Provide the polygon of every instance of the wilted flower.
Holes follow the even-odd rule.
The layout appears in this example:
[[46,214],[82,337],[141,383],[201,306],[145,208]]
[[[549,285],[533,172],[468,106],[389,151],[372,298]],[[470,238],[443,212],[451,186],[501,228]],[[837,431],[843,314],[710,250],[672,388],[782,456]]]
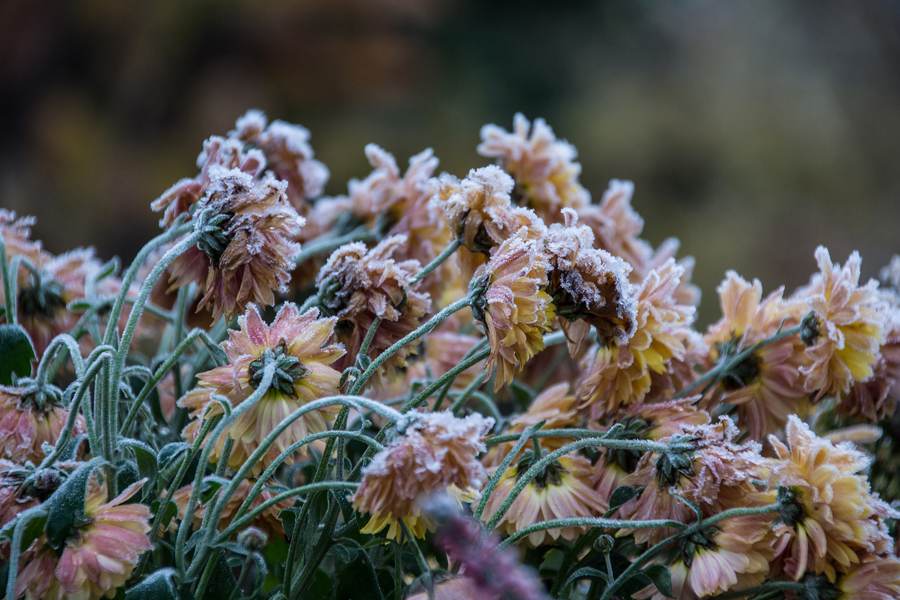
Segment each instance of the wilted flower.
[[[269,538],[285,539],[285,534],[282,522],[279,518],[279,512],[293,505],[293,499],[287,499],[270,506],[253,519],[248,527],[254,527],[260,530]],[[188,514],[195,530],[199,530],[206,511],[209,506],[198,501],[197,505],[188,510],[188,504],[193,487],[192,483],[174,492],[172,500],[178,508],[178,519],[182,520]],[[227,501],[221,514],[219,522],[225,525],[229,524],[235,519],[237,512],[246,500],[257,480],[245,479],[240,482],[234,494]],[[264,487],[260,492],[251,502],[249,508],[244,514],[258,507],[277,495]],[[277,481],[271,480],[272,485],[277,485]],[[174,520],[170,527],[174,529]],[[218,498],[219,494],[213,497]]]
[[[323,311],[337,318],[336,336],[347,348],[347,357],[337,365],[342,369],[354,364],[363,341],[376,318],[380,318],[381,322],[370,345],[368,356],[373,359],[419,326],[422,318],[430,310],[430,299],[428,295],[412,289],[412,279],[421,267],[416,260],[396,261],[391,256],[406,243],[406,236],[398,235],[385,239],[369,251],[362,242],[346,244],[334,252],[320,272],[317,279]],[[387,360],[375,379],[376,385],[381,385],[383,374],[407,366],[407,358],[416,352],[416,346],[410,343]]]
[[809,570],[827,576],[832,583],[836,578],[836,569],[844,571],[859,562],[862,554],[882,553],[891,547],[892,542],[880,520],[886,516],[900,516],[870,492],[868,480],[861,472],[868,467],[869,460],[848,442],[835,445],[825,439],[817,437],[797,416],[790,416],[786,428],[787,446],[771,435],[769,440],[779,460],[773,467],[769,482],[772,487],[780,486],[781,520],[774,532],[777,537],[776,554],[785,561],[785,573],[798,580]]
[[578,151],[570,144],[557,138],[543,119],[536,119],[532,124],[520,113],[514,116],[513,132],[508,132],[495,125],[485,125],[481,132],[482,143],[478,146],[478,152],[483,156],[497,159],[500,166],[514,178],[516,185],[513,195],[517,204],[532,209],[548,223],[562,221],[560,211],[564,208],[580,209],[590,203],[590,194],[577,182],[582,168],[575,160]]
[[634,333],[636,309],[632,288],[627,279],[630,268],[624,261],[594,247],[594,235],[588,227],[578,224],[577,212],[566,207],[563,211],[564,225],[552,224],[545,240],[545,247],[550,261],[549,288],[560,324],[565,332],[574,356],[582,353],[585,338],[593,326],[601,342],[623,342]]
[[[563,456],[548,465],[524,487],[496,526],[505,534],[511,535],[536,523],[549,520],[574,517],[598,517],[603,515],[608,507],[591,486],[592,466],[586,458],[578,456]],[[516,465],[508,468],[500,478],[496,488],[489,498],[481,518],[488,523],[506,500],[519,479],[534,463],[534,454],[527,454]],[[564,527],[533,532],[521,540],[527,548],[554,544],[560,537],[570,542],[587,532],[588,527]]]
[[25,596],[26,600],[74,599],[81,600],[97,600],[102,597],[113,598],[128,579],[142,554],[153,547],[148,536],[151,513],[143,504],[124,504],[143,486],[143,480],[132,485],[111,501],[106,502],[107,493],[105,485],[90,484],[86,496],[84,521],[76,524],[59,551],[50,547],[43,535],[21,558],[23,566],[17,581],[15,597]]
[[591,351],[584,361],[584,371],[579,382],[577,393],[582,409],[587,410],[591,420],[616,411],[621,406],[641,402],[650,390],[652,373],[661,374],[666,372],[670,361],[683,358],[686,351],[685,342],[693,332],[690,328],[695,312],[695,308],[677,303],[673,296],[683,273],[682,268],[670,259],[660,270],[651,272],[636,291],[637,303],[636,327],[633,336],[624,343],[612,343],[598,347],[596,351]]
[[839,577],[834,587],[840,591],[840,595],[836,596],[836,600],[894,600],[900,596],[900,560],[895,556],[889,555],[880,557],[871,557],[867,560],[853,566],[844,574]]
[[[263,379],[265,365],[274,360],[276,367],[270,388],[254,406],[239,416],[228,432],[210,443],[216,444],[209,458],[214,462],[221,454],[227,434],[235,441],[228,463],[234,469],[241,467],[264,439],[281,421],[303,405],[320,398],[337,394],[339,389],[340,373],[329,366],[345,353],[341,346],[327,343],[333,332],[336,318],[318,319],[318,310],[312,309],[301,315],[294,304],[286,303],[278,313],[270,327],[265,324],[254,305],[238,320],[239,330],[229,330],[229,339],[221,344],[230,363],[198,375],[200,386],[179,401],[180,405],[191,410],[194,421],[185,428],[183,435],[192,442],[200,431],[201,417],[208,419],[223,413],[222,405],[210,401],[211,394],[224,395],[234,408],[252,395]],[[312,433],[324,432],[337,407],[328,407],[307,413],[287,427],[268,450],[264,459],[253,467],[252,474],[257,475],[290,445]],[[293,464],[293,457],[288,457],[285,464]],[[306,453],[305,447],[297,452]]]
[[423,537],[427,529],[433,528],[433,523],[423,511],[419,503],[431,494],[444,491],[452,485],[463,493],[480,491],[486,476],[483,466],[475,457],[486,448],[481,440],[493,426],[494,420],[475,413],[463,418],[456,418],[448,411],[443,412],[416,414],[405,430],[394,442],[374,456],[372,462],[365,468],[362,482],[352,499],[354,508],[360,512],[369,513],[372,517],[361,532],[375,534],[388,527],[387,537],[398,540],[401,529],[400,521],[405,522],[414,536]]
[[[44,255],[40,242],[30,240],[31,230],[37,220],[31,216],[17,218],[15,212],[0,208],[0,236],[5,246],[8,261],[17,256],[21,256],[28,260],[35,265],[40,264]],[[25,273],[27,268],[21,267],[19,273],[20,279]],[[0,288],[0,301],[4,300],[4,290]]]
[[198,310],[210,304],[214,320],[224,315],[229,319],[244,310],[248,303],[253,302],[266,306],[274,304],[276,291],[285,291],[293,266],[292,259],[300,247],[292,241],[304,221],[287,202],[284,192],[286,184],[269,177],[259,180],[237,169],[227,170],[217,167],[210,170],[211,182],[206,194],[198,203],[195,214],[195,231],[203,233],[199,241],[171,264],[171,291],[196,281],[203,293]]
[[832,262],[827,249],[820,245],[815,254],[820,270],[808,287],[798,293],[797,298],[806,301],[814,312],[817,320],[816,329],[817,337],[806,351],[813,364],[801,370],[806,377],[805,385],[808,392],[816,394],[816,399],[828,395],[839,399],[848,393],[854,382],[867,381],[873,374],[873,366],[877,358],[880,345],[883,341],[882,317],[878,309],[879,298],[876,292],[876,283],[872,281],[860,288],[859,281],[861,260],[858,253],[854,252],[843,267]]
[[[62,482],[62,477],[57,469],[45,469],[35,473],[33,469],[21,466],[5,459],[0,459],[0,528],[13,520],[20,513],[43,502],[52,495]],[[8,544],[2,543],[0,547],[0,554],[4,559],[8,559]],[[71,467],[74,463],[57,463],[58,468]]]
[[236,121],[236,130],[229,134],[244,143],[258,148],[264,155],[267,166],[277,179],[288,182],[287,195],[290,202],[301,215],[305,215],[309,208],[308,200],[321,195],[330,175],[326,166],[314,158],[314,153],[309,143],[310,133],[304,127],[277,120],[268,124],[264,114],[257,110],[250,110]]
[[[808,363],[804,353],[805,347],[799,336],[792,336],[762,347],[727,373],[715,390],[714,403],[725,402],[737,406],[738,425],[747,427],[752,438],[759,439],[782,428],[790,414],[805,415],[809,407],[808,395],[804,389],[800,369]],[[705,339],[711,347],[710,358],[714,361],[727,361],[754,344],[777,333],[779,329],[795,325],[797,309],[781,298],[782,289],[778,289],[763,300],[761,283],[755,279],[752,285],[730,270],[718,290],[723,316],[721,320],[710,327]]]
[[[35,464],[40,464],[44,457],[43,444],[55,445],[68,417],[68,411],[64,407],[61,395],[40,390],[36,385],[28,385],[24,387],[0,386],[0,457],[21,464],[30,461]],[[79,415],[76,419],[73,437],[82,434],[87,430],[83,416]]]
[[537,242],[528,239],[526,228],[522,228],[516,235],[507,239],[492,254],[490,261],[476,272],[473,282],[484,287],[483,295],[473,300],[472,309],[477,319],[484,323],[491,348],[491,354],[485,367],[489,373],[497,369],[495,391],[513,380],[516,371],[520,371],[533,356],[544,347],[543,335],[550,330],[552,320],[555,315],[551,298],[546,291],[549,261]]

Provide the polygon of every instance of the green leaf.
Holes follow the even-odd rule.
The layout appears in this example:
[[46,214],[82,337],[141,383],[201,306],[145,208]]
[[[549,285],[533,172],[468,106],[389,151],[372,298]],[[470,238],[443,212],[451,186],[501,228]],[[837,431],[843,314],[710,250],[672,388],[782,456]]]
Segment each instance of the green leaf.
[[384,600],[374,568],[366,553],[360,552],[355,559],[337,572],[336,581],[335,600]]
[[225,552],[219,552],[211,576],[202,596],[196,600],[221,600],[225,598],[229,598],[236,585],[236,581],[231,569],[229,567],[225,556]]
[[698,504],[690,500],[679,495],[675,494],[674,497],[683,503],[688,506],[696,513],[698,520],[703,520],[703,514],[702,510]]
[[174,579],[175,570],[171,568],[163,568],[149,575],[142,581],[130,589],[126,591],[125,596],[126,600],[175,600],[176,596]]
[[142,497],[146,498],[154,492],[154,487],[158,471],[156,453],[149,445],[137,440],[127,438],[120,441],[120,444],[130,449],[135,457],[139,478],[147,480],[143,488],[143,493]]
[[[174,501],[169,501],[166,505],[160,521],[160,528],[165,531],[172,519],[177,515],[178,508]],[[161,509],[161,505],[164,500],[163,498],[157,498],[151,502],[150,506],[152,514],[158,514]]]
[[52,548],[59,549],[69,536],[73,527],[83,521],[86,490],[89,479],[94,469],[104,461],[100,458],[96,458],[79,466],[51,496],[47,501],[49,508],[45,531],[48,542]]
[[586,567],[579,569],[570,575],[562,588],[565,589],[576,581],[583,579],[588,579],[594,581],[599,581],[603,583],[603,588],[611,582],[609,576],[606,572],[590,567]]
[[[46,514],[42,516],[37,516],[33,518],[26,524],[22,539],[21,552],[25,551],[43,531],[47,520]],[[11,543],[17,519],[13,519],[0,529],[0,540]]]
[[629,501],[637,496],[640,493],[633,487],[625,485],[616,488],[610,497],[609,509],[606,515],[611,515],[616,510]]
[[667,566],[660,564],[653,564],[644,569],[642,574],[650,579],[660,593],[669,598],[674,598],[671,581],[671,574]]
[[13,385],[13,374],[17,377],[27,377],[31,375],[31,362],[35,357],[34,347],[26,331],[20,325],[2,324],[0,328],[0,385]]

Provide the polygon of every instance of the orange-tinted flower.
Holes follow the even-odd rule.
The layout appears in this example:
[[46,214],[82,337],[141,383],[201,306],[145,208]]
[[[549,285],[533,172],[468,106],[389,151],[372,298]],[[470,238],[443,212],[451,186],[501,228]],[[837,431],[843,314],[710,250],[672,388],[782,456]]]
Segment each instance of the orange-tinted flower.
[[516,235],[507,239],[493,252],[490,261],[476,272],[474,281],[479,281],[486,287],[482,297],[473,301],[473,312],[480,321],[484,323],[491,348],[491,354],[486,365],[487,372],[497,371],[495,390],[512,381],[516,371],[520,371],[533,356],[544,347],[543,335],[550,330],[552,320],[555,315],[551,298],[546,291],[549,262],[537,241],[529,240],[526,228],[522,228]]
[[900,560],[895,556],[889,555],[880,557],[871,557],[866,561],[852,566],[846,573],[840,576],[835,586],[840,593],[836,600],[894,600],[900,596]]
[[210,169],[211,183],[195,209],[195,230],[203,234],[197,245],[189,249],[172,263],[171,290],[196,282],[204,293],[197,309],[210,305],[215,320],[224,315],[228,318],[242,312],[251,301],[266,306],[274,304],[276,291],[285,291],[293,266],[292,259],[300,248],[293,241],[304,221],[287,201],[284,190],[287,185],[269,176],[259,180],[237,169],[226,170],[220,167]]
[[769,440],[779,460],[772,468],[770,486],[782,486],[783,506],[779,512],[783,521],[774,529],[778,539],[775,552],[785,561],[784,572],[798,580],[809,570],[827,576],[832,583],[836,578],[836,568],[845,571],[859,562],[861,554],[882,553],[893,545],[881,521],[883,517],[896,514],[872,493],[865,475],[861,473],[868,465],[869,460],[849,443],[834,444],[816,436],[798,417],[790,416],[786,428],[787,446],[771,435]]
[[[22,465],[28,461],[39,465],[45,456],[42,447],[44,443],[55,445],[68,417],[68,412],[64,407],[61,397],[40,393],[36,386],[20,387],[0,386],[0,457]],[[73,437],[85,433],[86,427],[84,419],[80,414],[76,419]]]
[[[748,429],[752,438],[760,439],[783,428],[788,416],[792,414],[805,415],[809,405],[808,396],[803,386],[800,369],[808,364],[804,352],[805,346],[797,335],[765,346],[746,359],[725,375],[715,391],[714,403],[725,402],[737,406],[738,424]],[[725,361],[763,339],[772,336],[781,328],[796,325],[796,309],[781,298],[782,289],[778,289],[763,300],[761,284],[756,280],[751,285],[731,270],[718,289],[723,316],[719,322],[711,326],[705,338],[711,349],[710,360]]]
[[641,402],[650,390],[652,373],[661,374],[667,372],[670,361],[682,359],[686,354],[685,341],[692,335],[690,327],[694,317],[695,308],[677,303],[673,296],[684,270],[670,259],[659,271],[652,271],[636,291],[637,301],[636,329],[632,337],[623,343],[610,343],[590,352],[584,361],[584,371],[579,382],[577,393],[582,408],[589,411],[591,420],[616,411],[621,406]]
[[577,182],[582,168],[575,160],[578,154],[572,145],[557,139],[543,119],[536,119],[532,124],[521,114],[515,114],[513,132],[508,132],[495,125],[486,125],[481,132],[482,141],[477,150],[483,156],[497,159],[500,166],[514,178],[516,185],[514,194],[517,204],[532,209],[548,223],[562,221],[561,209],[568,208],[580,209],[590,203],[590,194]]
[[25,596],[26,600],[97,600],[104,597],[113,598],[128,579],[142,554],[152,548],[148,533],[150,529],[148,522],[153,514],[142,504],[123,504],[137,493],[144,481],[140,481],[131,486],[113,500],[106,503],[107,492],[104,485],[91,484],[86,495],[84,523],[75,526],[59,553],[48,545],[42,535],[29,550],[23,554],[21,562],[24,566],[19,575],[14,597]]
[[[412,279],[421,267],[416,260],[397,261],[392,258],[393,254],[407,242],[405,236],[397,235],[386,239],[370,250],[361,242],[344,245],[333,253],[317,277],[324,312],[337,317],[336,337],[347,349],[346,358],[337,365],[341,369],[354,364],[363,341],[376,317],[382,320],[370,345],[368,356],[374,359],[386,349],[416,329],[430,308],[430,296],[412,288]],[[381,386],[384,375],[407,366],[407,358],[416,352],[417,345],[409,344],[392,356],[374,378],[376,385]]]
[[[229,330],[229,340],[221,343],[230,363],[199,375],[200,386],[179,401],[180,405],[191,410],[194,421],[185,428],[184,436],[193,442],[200,429],[200,417],[211,418],[223,412],[219,403],[209,403],[213,393],[227,397],[233,406],[238,406],[253,393],[262,380],[267,356],[275,360],[277,365],[271,387],[255,405],[237,418],[229,431],[213,442],[215,446],[210,456],[211,461],[218,460],[225,442],[225,434],[235,440],[228,464],[235,469],[240,468],[263,440],[281,421],[300,407],[312,401],[338,393],[340,373],[329,366],[345,353],[340,345],[328,344],[336,322],[335,318],[319,319],[317,309],[312,309],[301,315],[294,304],[288,303],[280,309],[271,326],[266,326],[254,305],[238,320],[239,330]],[[253,467],[252,474],[257,475],[290,445],[312,433],[326,431],[327,422],[339,408],[330,407],[307,413],[295,421],[279,436],[261,461]],[[287,457],[286,464],[293,464],[293,457]],[[306,449],[302,448],[298,452],[305,455]]]
[[832,262],[826,248],[819,246],[815,254],[820,270],[809,286],[797,295],[798,299],[805,300],[815,313],[817,320],[817,338],[807,352],[813,364],[804,369],[806,391],[815,394],[817,399],[827,395],[840,399],[848,393],[854,382],[865,381],[872,376],[880,345],[883,341],[883,320],[878,308],[879,301],[874,280],[860,288],[859,281],[861,260],[858,253],[854,252],[843,267]]
[[435,413],[425,413],[413,415],[414,420],[394,442],[374,456],[372,462],[365,467],[362,483],[351,500],[358,511],[371,514],[371,518],[361,532],[375,534],[387,527],[389,538],[398,539],[401,530],[400,521],[405,522],[414,536],[421,537],[434,525],[418,504],[428,496],[453,486],[463,493],[477,492],[482,488],[486,473],[476,456],[485,449],[482,439],[493,426],[494,420],[474,413],[462,419],[454,417],[449,411]]
[[560,324],[567,336],[574,357],[583,353],[585,338],[593,326],[602,343],[617,341],[623,342],[634,333],[636,310],[633,290],[627,279],[630,268],[624,261],[594,247],[594,235],[588,227],[577,223],[577,212],[566,207],[563,211],[564,225],[556,224],[551,226],[545,240],[545,247],[550,261],[549,288]]
[[[574,517],[598,517],[603,515],[608,507],[591,487],[591,464],[586,458],[578,456],[563,456],[549,465],[523,488],[497,525],[504,534],[509,535],[541,521]],[[509,467],[503,474],[488,501],[481,518],[485,522],[489,522],[509,495],[520,476],[526,472],[531,465],[531,461],[522,459],[517,466]],[[521,543],[528,547],[553,544],[561,537],[571,542],[588,531],[586,527],[565,527],[534,532],[522,539]]]

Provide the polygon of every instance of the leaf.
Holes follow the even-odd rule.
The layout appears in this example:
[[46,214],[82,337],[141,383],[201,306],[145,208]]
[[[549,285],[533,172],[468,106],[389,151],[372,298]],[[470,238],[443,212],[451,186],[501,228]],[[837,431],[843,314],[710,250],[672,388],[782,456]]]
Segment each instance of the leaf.
[[674,598],[671,581],[671,573],[667,566],[660,564],[653,564],[644,569],[642,574],[650,579],[656,587],[658,591],[668,598]]
[[[47,514],[32,517],[27,523],[23,533],[20,551],[24,552],[44,530],[47,519]],[[14,529],[18,520],[14,518],[0,529],[0,540],[7,542],[11,542],[14,533]]]
[[202,596],[196,600],[220,600],[230,597],[232,592],[236,586],[236,581],[231,569],[228,566],[224,552],[219,552],[211,576]]
[[[160,527],[162,531],[165,531],[171,521],[177,514],[178,508],[174,501],[169,501],[166,505],[160,521]],[[152,501],[150,505],[152,514],[158,514],[161,509],[161,505],[164,500],[163,498],[159,498]]]
[[26,331],[20,325],[2,324],[0,328],[0,385],[12,385],[14,373],[16,377],[26,377],[31,375],[31,362],[35,357],[34,347]]
[[336,581],[335,600],[384,600],[374,568],[366,553],[359,552],[354,560],[338,571]]
[[52,548],[59,549],[65,542],[71,530],[72,526],[84,519],[84,509],[87,484],[94,469],[104,461],[100,458],[96,458],[81,465],[67,477],[65,481],[51,496],[47,501],[49,508],[45,531],[48,542]]
[[610,579],[607,573],[597,569],[589,567],[585,567],[573,572],[566,581],[562,589],[565,589],[577,580],[584,579],[589,579],[593,581],[600,581],[604,583],[604,587],[610,583]]
[[610,497],[609,509],[606,515],[610,515],[623,505],[637,496],[639,492],[633,487],[624,485],[616,488]]
[[149,494],[153,492],[156,479],[158,472],[156,453],[149,445],[137,440],[127,438],[120,441],[120,444],[130,449],[135,457],[139,478],[145,478],[147,481],[143,489],[143,497],[146,498]]
[[175,584],[173,578],[175,574],[175,570],[171,568],[165,568],[154,572],[130,589],[126,591],[125,596],[126,600],[175,600],[176,596],[175,591]]
[[688,506],[696,513],[698,520],[703,520],[703,514],[702,510],[699,505],[692,501],[684,497],[680,496],[676,494],[674,497],[683,503]]

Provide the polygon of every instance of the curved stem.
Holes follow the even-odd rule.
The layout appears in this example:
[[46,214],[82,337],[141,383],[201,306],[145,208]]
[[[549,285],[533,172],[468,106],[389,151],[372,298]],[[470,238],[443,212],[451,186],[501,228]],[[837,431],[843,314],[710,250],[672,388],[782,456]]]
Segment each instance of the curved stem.
[[506,455],[488,481],[473,515],[475,519],[480,521],[488,501],[506,470],[521,450],[528,442],[534,432],[538,430],[547,422],[543,420],[525,429],[510,452]]
[[615,529],[673,528],[681,530],[686,529],[686,525],[678,521],[666,520],[635,521],[599,518],[564,518],[540,522],[518,531],[498,544],[498,549],[505,548],[531,533],[555,528],[570,527],[591,527]]
[[327,251],[336,249],[345,244],[360,241],[369,241],[377,238],[376,233],[361,227],[349,233],[342,236],[333,237],[325,236],[311,241],[305,244],[298,254],[293,259],[294,265],[298,265],[304,262],[309,258]]
[[448,258],[461,246],[462,242],[457,238],[452,241],[441,253],[412,278],[410,285],[413,285],[423,279],[438,267]]

